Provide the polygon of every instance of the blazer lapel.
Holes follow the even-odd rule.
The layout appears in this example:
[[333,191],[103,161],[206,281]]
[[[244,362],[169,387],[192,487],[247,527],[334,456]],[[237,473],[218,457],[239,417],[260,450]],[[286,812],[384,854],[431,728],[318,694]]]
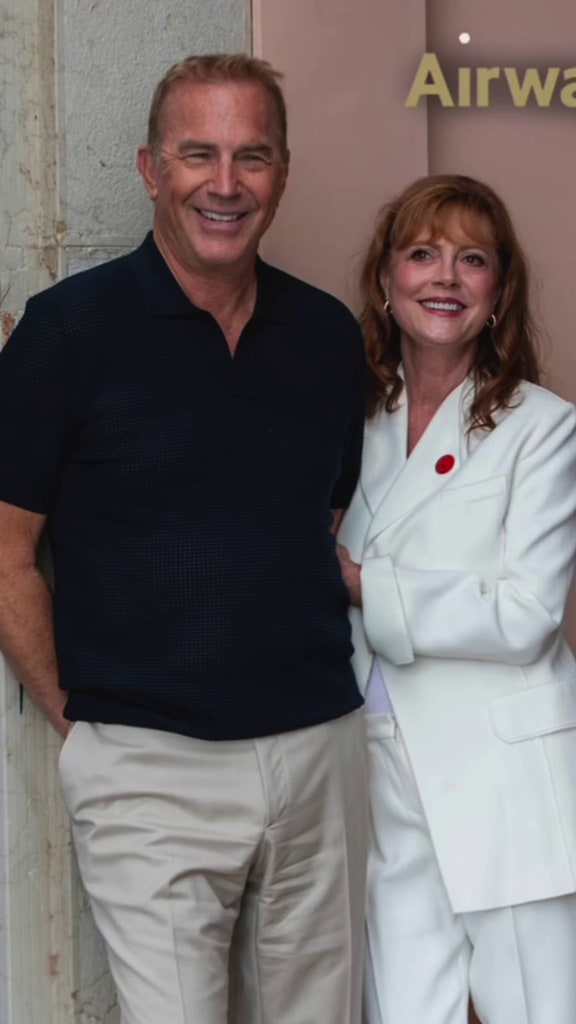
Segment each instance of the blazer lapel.
[[360,480],[365,499],[373,517],[398,476],[403,470],[407,461],[406,456],[408,421],[407,404],[403,394],[399,408],[392,414],[382,411],[366,423],[361,474]]
[[408,414],[406,401],[394,414],[383,414],[373,421],[372,428],[366,432],[364,457],[366,469],[362,474],[362,485],[373,514],[373,519],[366,538],[366,543],[448,483],[453,477],[467,457],[466,418],[472,395],[472,383],[467,379],[449,394],[437,412],[410,456],[406,457]]

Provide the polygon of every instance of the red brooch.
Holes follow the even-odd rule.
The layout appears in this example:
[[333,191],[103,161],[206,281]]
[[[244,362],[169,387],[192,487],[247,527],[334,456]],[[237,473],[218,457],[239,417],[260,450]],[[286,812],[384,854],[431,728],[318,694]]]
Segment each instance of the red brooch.
[[450,472],[455,467],[455,459],[453,455],[449,454],[445,454],[438,459],[435,465],[435,469],[438,474],[445,474]]

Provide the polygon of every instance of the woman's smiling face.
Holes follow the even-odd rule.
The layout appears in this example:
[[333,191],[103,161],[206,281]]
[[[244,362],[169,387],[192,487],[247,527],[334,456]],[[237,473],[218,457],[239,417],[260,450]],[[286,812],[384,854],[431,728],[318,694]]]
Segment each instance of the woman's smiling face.
[[433,347],[474,347],[496,304],[499,292],[500,267],[491,227],[486,218],[453,207],[447,214],[442,230],[432,235],[429,228],[423,227],[409,245],[393,250],[381,275],[381,283],[391,306],[391,313],[400,329],[402,345]]

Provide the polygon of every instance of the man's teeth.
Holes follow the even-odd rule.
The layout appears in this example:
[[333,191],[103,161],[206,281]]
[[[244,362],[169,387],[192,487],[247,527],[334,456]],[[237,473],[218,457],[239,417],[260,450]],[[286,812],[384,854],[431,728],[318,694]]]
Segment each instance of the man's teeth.
[[458,311],[465,308],[462,304],[457,302],[441,301],[427,300],[422,303],[426,308],[444,311]]
[[228,214],[223,214],[205,210],[201,210],[202,215],[209,220],[220,222],[233,222],[239,220],[243,215],[242,213]]

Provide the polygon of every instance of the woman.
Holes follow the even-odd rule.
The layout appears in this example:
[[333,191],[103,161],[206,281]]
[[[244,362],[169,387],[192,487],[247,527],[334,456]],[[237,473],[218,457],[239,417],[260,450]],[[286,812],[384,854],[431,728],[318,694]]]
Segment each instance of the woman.
[[576,663],[561,633],[576,551],[576,415],[574,407],[539,386],[532,322],[528,311],[526,266],[507,211],[492,189],[467,177],[444,175],[418,181],[383,210],[362,273],[364,329],[369,363],[369,402],[362,479],[340,530],[342,568],[351,595],[357,677],[366,695],[371,766],[372,851],[370,860],[365,1024],[465,1024],[470,992],[482,1024],[575,1024],[576,1003]]

